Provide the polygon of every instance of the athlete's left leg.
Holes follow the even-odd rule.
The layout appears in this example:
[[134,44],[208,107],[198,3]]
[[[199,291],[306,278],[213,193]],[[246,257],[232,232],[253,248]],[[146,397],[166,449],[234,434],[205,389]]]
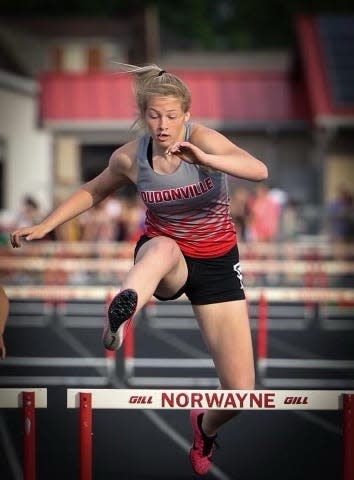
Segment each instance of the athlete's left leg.
[[[251,334],[246,300],[239,300],[214,304],[200,305],[192,305],[203,337],[215,365],[222,389],[233,389],[246,390],[253,389],[255,382],[254,361]],[[203,416],[202,423],[202,429],[206,435],[211,436],[215,434],[220,426],[236,415],[236,411],[207,410]]]

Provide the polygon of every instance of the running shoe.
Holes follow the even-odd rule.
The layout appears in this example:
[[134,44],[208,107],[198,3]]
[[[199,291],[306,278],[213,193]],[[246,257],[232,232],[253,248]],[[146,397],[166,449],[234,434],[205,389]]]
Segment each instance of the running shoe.
[[113,299],[109,306],[106,321],[103,332],[102,339],[105,348],[109,350],[118,350],[122,344],[126,333],[129,327],[137,306],[137,292],[132,289],[125,289],[117,294]]
[[216,444],[215,440],[217,435],[210,437],[206,436],[202,430],[202,421],[205,410],[196,409],[190,411],[190,419],[194,438],[192,447],[191,447],[189,456],[194,472],[199,475],[204,475],[208,472],[211,462],[212,453]]

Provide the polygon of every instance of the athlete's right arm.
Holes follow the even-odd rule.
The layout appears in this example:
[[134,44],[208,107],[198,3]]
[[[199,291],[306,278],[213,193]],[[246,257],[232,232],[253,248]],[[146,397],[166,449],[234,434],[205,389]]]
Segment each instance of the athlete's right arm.
[[[124,152],[123,148],[116,151],[112,156],[106,169],[93,179],[86,183],[69,197],[47,216],[40,224],[18,229],[10,234],[10,239],[12,247],[17,248],[21,246],[21,238],[29,241],[42,238],[57,227],[79,215],[98,203],[117,189],[126,184],[130,183],[129,172],[131,168],[131,162],[129,157]],[[120,154],[119,150],[122,150]]]

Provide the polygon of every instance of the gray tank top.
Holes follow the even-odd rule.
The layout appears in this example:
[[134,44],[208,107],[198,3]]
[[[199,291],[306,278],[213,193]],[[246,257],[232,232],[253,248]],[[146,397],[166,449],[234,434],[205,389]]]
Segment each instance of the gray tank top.
[[[150,135],[146,134],[139,140],[137,155],[137,188],[146,207],[145,235],[152,237],[160,235],[167,236],[174,239],[178,244],[185,255],[198,258],[215,257],[227,252],[236,244],[236,236],[235,227],[231,219],[229,194],[226,175],[218,171],[208,171],[200,166],[182,161],[176,170],[170,174],[161,174],[154,171],[148,162],[147,152],[150,139]],[[189,140],[193,124],[189,121],[186,125],[185,140]]]

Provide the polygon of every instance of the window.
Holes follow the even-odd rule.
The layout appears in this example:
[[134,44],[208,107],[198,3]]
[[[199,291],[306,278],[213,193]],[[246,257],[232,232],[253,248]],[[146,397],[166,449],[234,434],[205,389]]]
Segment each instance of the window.
[[103,53],[101,49],[96,47],[89,47],[87,50],[87,70],[90,72],[95,72],[102,71],[103,69]]
[[51,70],[58,73],[63,71],[64,59],[64,54],[63,49],[64,48],[56,46],[58,47],[53,47],[51,51],[51,59],[50,64]]

